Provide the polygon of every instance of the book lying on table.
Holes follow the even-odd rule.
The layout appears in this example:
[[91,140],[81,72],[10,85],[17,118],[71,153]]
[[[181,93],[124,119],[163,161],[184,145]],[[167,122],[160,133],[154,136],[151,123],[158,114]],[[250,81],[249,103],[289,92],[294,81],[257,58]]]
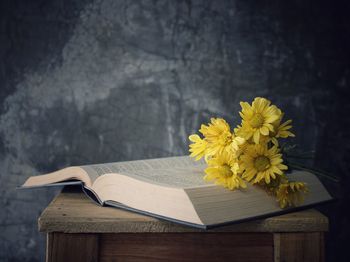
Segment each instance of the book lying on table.
[[195,227],[207,229],[216,226],[290,212],[298,209],[305,208],[332,200],[330,195],[315,175],[304,171],[299,171],[289,174],[294,180],[307,182],[309,190],[302,205],[296,208],[280,209],[277,200],[258,187],[250,185],[245,189],[231,191],[203,180],[204,172],[206,165],[203,161],[195,161],[187,156],[132,161],[80,166],[68,167],[58,171],[44,175],[30,177],[21,188],[29,188],[47,186],[73,184],[82,183],[84,193],[101,205],[121,208]]

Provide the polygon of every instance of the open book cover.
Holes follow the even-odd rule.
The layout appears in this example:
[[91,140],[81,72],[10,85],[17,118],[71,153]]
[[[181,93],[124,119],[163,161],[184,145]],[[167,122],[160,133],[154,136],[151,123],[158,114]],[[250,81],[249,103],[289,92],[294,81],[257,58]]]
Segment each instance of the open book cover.
[[57,185],[82,184],[84,193],[101,205],[112,206],[199,228],[207,229],[212,227],[290,212],[300,209],[310,207],[333,199],[316,176],[304,171],[297,171],[289,174],[294,180],[307,182],[309,190],[303,203],[299,207],[280,209],[277,200],[258,187],[250,185],[245,189],[231,191],[203,180],[204,172],[206,165],[204,161],[195,161],[187,156],[175,157],[112,163],[69,167],[49,174],[29,177],[21,188],[31,188]]

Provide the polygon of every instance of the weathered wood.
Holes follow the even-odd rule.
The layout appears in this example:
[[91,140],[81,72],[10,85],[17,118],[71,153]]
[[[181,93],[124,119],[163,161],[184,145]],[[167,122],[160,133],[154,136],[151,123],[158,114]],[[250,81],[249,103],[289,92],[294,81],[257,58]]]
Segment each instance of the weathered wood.
[[[60,193],[44,211],[40,217],[38,222],[40,231],[44,232],[95,233],[150,232],[199,232],[204,230],[187,227],[126,211],[114,208],[102,207],[94,203],[82,193]],[[328,219],[318,211],[314,210],[302,211],[255,221],[217,228],[209,231],[212,232],[225,232],[229,231],[234,232],[305,232],[328,231]]]
[[306,233],[274,233],[274,261],[277,262],[323,262],[325,258],[324,249],[324,232],[310,232]]
[[100,261],[198,261],[273,261],[273,237],[271,233],[204,233],[200,234],[196,233],[146,233],[140,234],[124,233],[118,234],[101,234],[100,251]]
[[277,262],[302,261],[324,261],[324,245],[323,232],[328,229],[328,219],[316,210],[310,210],[224,227],[206,231],[183,226],[130,212],[114,208],[101,207],[95,204],[82,193],[73,193],[65,192],[56,197],[53,201],[45,210],[39,219],[39,227],[41,231],[48,232],[47,261],[258,261],[273,261]]
[[46,262],[74,262],[83,261],[90,262],[99,261],[98,252],[99,234],[71,234],[59,233],[48,233],[47,238],[47,245]]

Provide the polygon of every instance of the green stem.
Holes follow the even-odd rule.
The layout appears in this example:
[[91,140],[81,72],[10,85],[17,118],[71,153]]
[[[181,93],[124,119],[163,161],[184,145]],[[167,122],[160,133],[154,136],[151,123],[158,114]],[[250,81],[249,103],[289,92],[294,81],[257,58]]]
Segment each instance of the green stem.
[[333,176],[328,174],[328,173],[323,172],[313,168],[306,167],[297,163],[295,163],[288,161],[288,165],[293,168],[301,170],[309,171],[321,177],[327,178],[328,179],[334,182],[339,183],[339,180]]

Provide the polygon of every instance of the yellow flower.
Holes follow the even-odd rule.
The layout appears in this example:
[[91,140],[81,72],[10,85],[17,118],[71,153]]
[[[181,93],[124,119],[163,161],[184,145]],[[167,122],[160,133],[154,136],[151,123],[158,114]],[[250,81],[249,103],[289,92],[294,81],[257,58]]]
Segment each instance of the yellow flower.
[[307,193],[308,191],[306,184],[302,182],[288,182],[284,183],[281,183],[278,188],[276,192],[276,196],[277,200],[278,201],[281,208],[289,207],[291,206],[295,206],[303,202],[304,198],[304,193]]
[[237,136],[236,137],[233,133],[232,136],[232,141],[230,145],[231,146],[231,150],[234,152],[238,151],[244,145],[246,140],[244,138]]
[[270,132],[267,140],[272,142],[274,145],[278,146],[278,142],[277,138],[284,138],[291,137],[295,137],[295,135],[290,131],[288,130],[292,128],[292,125],[290,125],[292,121],[293,120],[288,120],[285,122],[281,124],[284,114],[278,109],[280,113],[280,118],[278,119],[274,122],[272,124],[274,128],[275,129],[271,132]]
[[275,131],[272,123],[280,118],[280,111],[276,106],[272,105],[270,101],[264,98],[258,97],[253,100],[252,106],[246,102],[240,102],[242,109],[239,113],[242,118],[242,123],[241,130],[240,134],[247,140],[253,138],[254,144],[259,144],[260,136],[268,136],[270,132]]
[[273,148],[268,149],[266,145],[259,145],[249,145],[245,151],[245,153],[241,156],[242,166],[244,170],[242,177],[248,181],[253,181],[253,183],[257,183],[264,180],[266,184],[270,183],[271,179],[276,179],[276,175],[283,176],[283,170],[287,170],[287,166],[283,164],[282,154],[280,154],[278,148],[274,146]]
[[237,137],[244,138],[243,143],[241,143],[238,145],[238,149],[236,149],[236,152],[232,152],[238,157],[242,154],[244,153],[247,148],[247,147],[250,143],[248,139],[247,141],[244,137],[246,137],[244,129],[239,125],[235,128],[234,129],[234,135]]
[[215,183],[223,186],[231,190],[242,187],[242,188],[246,188],[246,185],[242,178],[238,175],[239,169],[239,165],[236,159],[230,154],[226,151],[223,151],[222,153],[208,160],[208,166],[205,170],[206,175],[205,175],[204,179],[208,181],[215,181]]
[[207,141],[204,141],[206,140],[200,138],[198,135],[194,134],[189,136],[189,140],[194,143],[190,144],[190,147],[189,151],[191,152],[190,156],[193,157],[195,157],[196,162],[197,161],[203,157],[205,156],[205,154],[207,146]]
[[235,127],[234,129],[234,133],[236,136],[245,137],[246,137],[245,131],[243,129],[241,125],[237,125],[236,129]]
[[230,127],[228,123],[224,119],[220,118],[211,118],[211,122],[207,125],[202,124],[199,131],[204,135],[206,141],[208,141],[206,154],[210,156],[217,154],[221,154],[225,150],[230,151],[230,146],[232,142],[233,137],[230,131]]

